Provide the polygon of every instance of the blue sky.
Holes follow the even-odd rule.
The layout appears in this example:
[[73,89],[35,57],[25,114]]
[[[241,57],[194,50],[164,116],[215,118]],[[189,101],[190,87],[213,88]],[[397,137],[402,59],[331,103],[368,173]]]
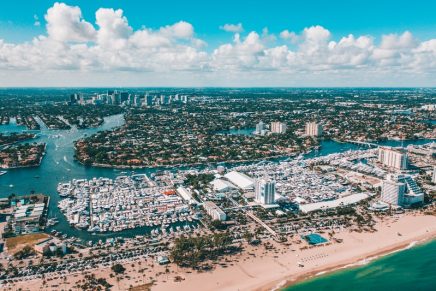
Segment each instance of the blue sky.
[[[375,0],[355,1],[351,0],[347,1],[279,1],[275,0],[263,1],[254,0],[250,1],[221,0],[217,1],[152,1],[130,0],[87,0],[73,1],[62,1],[63,3],[80,6],[85,19],[94,22],[96,10],[101,7],[116,8],[122,8],[131,26],[137,29],[144,25],[155,28],[182,20],[189,22],[195,27],[197,32],[202,38],[217,40],[226,37],[225,33],[219,30],[219,26],[225,23],[242,23],[247,31],[254,30],[259,31],[266,27],[272,32],[279,32],[285,29],[299,30],[312,25],[321,25],[327,28],[335,35],[341,35],[350,33],[378,35],[409,30],[419,37],[430,37],[436,30],[436,1]],[[34,27],[34,15],[38,16],[44,26],[43,17],[49,7],[58,1],[42,0],[23,0],[21,1],[2,1],[0,12],[0,20],[2,24],[0,31],[0,38],[12,41],[23,41],[44,32],[44,27]]]
[[[70,12],[77,6],[80,12],[69,14],[74,18],[69,24],[55,17],[55,13],[71,13],[61,9],[53,10],[51,35],[47,28],[46,14],[56,1],[41,0],[3,1],[0,11],[0,39],[5,45],[3,53],[6,57],[3,66],[0,59],[0,74],[11,79],[0,81],[0,86],[15,85],[23,76],[23,63],[27,64],[28,74],[40,70],[57,77],[61,71],[71,80],[71,85],[82,82],[92,75],[103,85],[113,80],[123,80],[131,85],[169,85],[175,84],[211,85],[215,82],[224,85],[242,85],[257,84],[258,80],[264,80],[267,86],[269,78],[276,85],[326,85],[331,83],[331,75],[345,79],[331,85],[359,85],[356,80],[347,79],[350,72],[359,76],[366,74],[361,85],[396,85],[386,77],[393,73],[402,84],[405,80],[410,85],[433,85],[434,73],[433,59],[434,55],[432,39],[436,38],[436,1],[350,1],[229,1],[166,1],[100,0],[61,1]],[[103,52],[113,61],[114,55],[109,56],[109,48],[102,45],[102,31],[96,21],[96,12],[102,8],[121,9],[122,13],[116,17],[126,23],[127,31],[116,50],[148,61],[140,65],[130,65],[121,56],[116,65],[107,65],[108,59],[101,59]],[[80,59],[80,63],[56,61],[52,66],[42,65],[36,61],[47,57],[41,48],[50,41],[68,46],[72,59]],[[192,26],[192,32],[182,37],[168,34],[163,28],[176,24],[183,21]],[[82,35],[68,39],[65,35],[77,28],[83,33],[82,20],[90,25],[86,38]],[[189,64],[180,60],[172,69],[176,74],[160,70],[180,55],[189,60]],[[241,23],[243,31],[224,31],[221,27],[226,24],[236,25]],[[20,55],[26,49],[38,57],[20,62]],[[153,40],[138,35],[131,37],[142,30],[153,32]],[[39,43],[27,48],[32,38],[48,37]],[[87,45],[88,50],[77,52],[77,42]],[[65,80],[61,82],[54,80],[53,85],[70,85]],[[276,75],[288,74],[278,84]],[[290,32],[289,37],[283,37],[283,30]],[[149,42],[153,41],[153,52],[151,55]],[[56,53],[60,59],[64,57],[59,49]],[[250,72],[256,80],[250,83]],[[301,74],[308,74],[307,79],[301,78]],[[159,44],[154,44],[157,36],[160,40]],[[403,69],[410,70],[407,77]],[[351,33],[354,38],[345,40]],[[155,54],[156,49],[163,53]],[[350,57],[341,59],[344,54]],[[197,78],[200,71],[202,79]],[[169,49],[173,54],[168,56]]]

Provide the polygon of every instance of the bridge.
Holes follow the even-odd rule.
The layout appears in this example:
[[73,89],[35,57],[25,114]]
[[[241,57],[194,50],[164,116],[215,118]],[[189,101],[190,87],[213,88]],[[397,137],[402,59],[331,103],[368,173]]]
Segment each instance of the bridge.
[[354,144],[361,145],[369,147],[379,147],[380,145],[373,143],[360,141],[350,140],[346,140],[345,142]]

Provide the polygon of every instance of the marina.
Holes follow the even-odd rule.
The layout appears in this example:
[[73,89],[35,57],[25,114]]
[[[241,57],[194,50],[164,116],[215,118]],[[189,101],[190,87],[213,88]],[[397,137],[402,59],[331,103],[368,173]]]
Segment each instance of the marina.
[[[91,180],[95,177],[101,177],[113,179],[121,175],[131,175],[132,171],[106,168],[86,167],[73,160],[74,153],[73,142],[82,137],[104,130],[110,130],[124,123],[123,114],[105,117],[105,121],[101,127],[77,130],[75,127],[70,130],[50,130],[45,127],[41,126],[41,131],[36,141],[47,143],[46,155],[42,161],[40,167],[34,168],[13,169],[9,170],[7,175],[3,175],[0,179],[0,197],[8,197],[11,193],[20,194],[25,194],[33,191],[51,196],[48,217],[57,217],[58,223],[48,227],[48,231],[54,230],[70,237],[77,237],[84,241],[98,241],[102,239],[121,237],[132,237],[151,233],[152,228],[160,230],[160,226],[143,226],[115,232],[90,232],[83,229],[72,227],[57,205],[62,198],[57,192],[58,183],[66,183],[74,179],[86,179]],[[358,145],[327,140],[321,142],[321,147],[304,155],[304,159],[325,156],[334,153],[341,153],[363,149]],[[422,140],[392,141],[384,141],[379,144],[393,146],[428,143],[432,140],[420,139]],[[145,168],[143,169],[136,169],[134,174],[145,174],[150,177],[166,168]],[[226,166],[249,165],[254,163],[245,162],[232,164],[222,164]],[[289,160],[289,157],[282,157],[272,161],[277,162]],[[189,166],[175,169],[173,170],[189,170]],[[0,125],[0,133],[4,126]],[[183,222],[179,229],[183,230]],[[178,230],[173,226],[174,231]]]
[[[158,234],[160,230],[163,234],[173,231],[172,225],[176,223],[191,222],[195,217],[188,204],[184,203],[183,199],[176,195],[175,191],[171,191],[170,186],[158,186],[144,174],[138,174],[130,176],[119,176],[114,179],[101,178],[74,180],[68,183],[59,184],[58,190],[61,196],[66,198],[59,201],[58,206],[72,226],[92,232],[114,232],[146,226],[152,228],[151,234]],[[186,223],[183,230],[190,230],[190,226]]]

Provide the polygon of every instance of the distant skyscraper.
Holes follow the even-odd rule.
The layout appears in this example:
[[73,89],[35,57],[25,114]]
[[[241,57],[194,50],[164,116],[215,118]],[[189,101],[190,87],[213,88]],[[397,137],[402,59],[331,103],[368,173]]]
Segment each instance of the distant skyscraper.
[[160,98],[160,103],[161,105],[165,105],[170,104],[170,97],[165,95],[161,95]]
[[130,94],[128,100],[128,104],[131,106],[135,105],[135,98],[137,95]]
[[276,190],[275,185],[275,181],[273,180],[262,179],[264,178],[257,180],[256,179],[255,192],[255,200],[259,203],[266,205],[274,204],[275,200],[275,192]]
[[74,104],[78,102],[76,101],[78,101],[80,97],[79,98],[79,94],[75,93],[76,94],[71,94],[70,97],[70,104]]
[[120,103],[126,102],[128,99],[130,94],[127,92],[121,92],[120,95]]
[[145,99],[145,104],[147,107],[151,107],[153,104],[153,96],[146,94]]
[[272,122],[271,125],[271,132],[274,133],[278,133],[280,134],[285,133],[287,129],[287,125],[285,123],[279,122]]
[[141,96],[140,95],[136,95],[135,94],[134,99],[133,105],[137,107],[140,107],[142,104]]
[[408,165],[407,156],[407,151],[404,149],[400,149],[388,147],[380,147],[378,150],[378,160],[384,165],[391,168],[398,170],[403,170],[407,169]]
[[317,137],[322,135],[323,131],[322,126],[319,124],[315,122],[308,122],[310,123],[306,123],[305,130],[305,134],[308,136],[312,136]]
[[188,96],[186,95],[182,95],[181,97],[180,95],[180,100],[185,104],[189,103],[188,102]]

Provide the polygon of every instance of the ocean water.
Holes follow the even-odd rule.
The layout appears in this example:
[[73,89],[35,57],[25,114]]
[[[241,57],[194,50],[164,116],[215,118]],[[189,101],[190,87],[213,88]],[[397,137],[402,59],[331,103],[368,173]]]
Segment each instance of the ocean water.
[[373,291],[381,290],[386,291],[393,290],[397,291],[408,290],[418,291],[423,290],[436,290],[436,241],[434,241],[382,257],[362,266],[354,267],[329,274],[316,277],[292,286],[282,289],[285,291],[334,290]]

